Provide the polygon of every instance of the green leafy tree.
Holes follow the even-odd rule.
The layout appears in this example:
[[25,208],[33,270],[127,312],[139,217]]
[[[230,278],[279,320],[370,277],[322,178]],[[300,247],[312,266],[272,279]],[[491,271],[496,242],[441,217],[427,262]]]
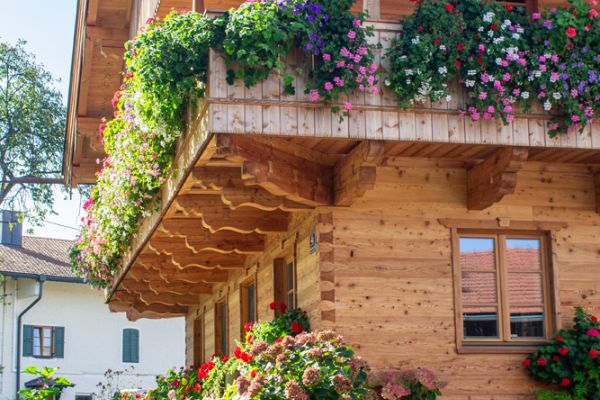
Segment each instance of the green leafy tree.
[[27,210],[24,215],[32,224],[40,223],[48,213],[52,213],[53,201],[52,184],[62,184],[61,169],[65,122],[65,108],[62,102],[62,96],[55,86],[56,81],[43,65],[36,62],[34,55],[26,51],[24,41],[18,41],[14,46],[0,41],[0,207],[7,209]]

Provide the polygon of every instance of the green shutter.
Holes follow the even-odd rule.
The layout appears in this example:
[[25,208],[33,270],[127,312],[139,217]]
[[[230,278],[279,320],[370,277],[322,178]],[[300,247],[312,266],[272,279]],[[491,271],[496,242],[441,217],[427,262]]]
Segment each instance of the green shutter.
[[29,325],[24,325],[23,328],[23,332],[22,355],[25,356],[33,356],[33,327]]
[[55,327],[54,330],[54,341],[53,346],[54,352],[53,356],[56,358],[64,358],[64,327]]
[[139,334],[138,330],[134,329],[123,329],[123,348],[122,361],[128,363],[139,363]]

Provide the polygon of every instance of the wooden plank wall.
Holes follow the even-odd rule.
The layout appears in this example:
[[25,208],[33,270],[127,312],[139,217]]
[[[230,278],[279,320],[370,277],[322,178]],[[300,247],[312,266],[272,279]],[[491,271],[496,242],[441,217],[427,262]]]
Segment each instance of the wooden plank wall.
[[466,211],[466,173],[464,169],[420,159],[389,159],[384,167],[378,168],[376,187],[350,208],[333,208],[333,266],[335,286],[335,322],[323,321],[323,328],[332,328],[344,336],[373,366],[390,368],[423,366],[438,371],[442,379],[449,382],[444,399],[499,400],[530,399],[534,384],[520,365],[524,355],[494,354],[458,355],[456,351],[454,320],[450,230],[438,222],[438,218],[468,218],[493,221],[497,218],[530,221],[566,221],[569,227],[556,233],[556,252],[560,319],[563,325],[570,325],[574,306],[583,306],[600,315],[599,269],[600,217],[595,211],[593,176],[584,168],[562,164],[552,165],[529,162],[519,174],[515,194],[506,196],[501,202],[484,211]]
[[206,358],[215,353],[214,340],[214,304],[223,299],[227,299],[229,318],[229,344],[230,352],[236,345],[235,341],[240,339],[241,326],[240,293],[240,284],[250,278],[256,276],[257,290],[257,309],[258,319],[264,321],[272,319],[274,315],[268,306],[274,300],[273,275],[273,260],[284,255],[292,254],[295,246],[297,269],[297,305],[309,313],[312,328],[319,328],[321,317],[320,310],[321,294],[319,283],[319,270],[320,258],[319,251],[311,254],[309,243],[311,232],[319,232],[318,228],[319,218],[316,212],[307,212],[295,216],[290,225],[290,229],[285,233],[269,236],[265,252],[261,255],[249,259],[244,270],[232,275],[227,284],[216,286],[211,296],[206,296],[199,300],[199,305],[191,308],[186,318],[186,364],[193,364],[193,325],[196,318],[204,313],[204,353]]
[[[457,84],[453,84],[454,95],[451,102],[425,103],[406,110],[398,108],[395,94],[380,83],[381,95],[354,95],[350,100],[355,106],[349,117],[340,122],[337,115],[332,115],[330,109],[310,102],[304,92],[306,85],[304,76],[296,77],[297,94],[293,96],[282,95],[281,78],[273,73],[269,79],[251,88],[246,88],[240,83],[230,86],[226,84],[226,69],[223,56],[211,50],[209,73],[208,93],[211,132],[222,133],[348,138],[413,141],[425,141],[445,143],[492,144],[543,147],[600,148],[600,120],[580,134],[576,132],[554,138],[549,137],[546,123],[549,118],[537,104],[526,114],[518,114],[512,124],[505,126],[499,121],[472,121],[459,115],[465,104],[465,93]],[[382,45],[384,49],[389,47],[399,28],[397,24],[377,23],[375,35],[371,40]],[[294,53],[288,56],[287,65],[299,64],[301,55]],[[380,58],[382,50],[378,50],[377,62],[387,63]]]

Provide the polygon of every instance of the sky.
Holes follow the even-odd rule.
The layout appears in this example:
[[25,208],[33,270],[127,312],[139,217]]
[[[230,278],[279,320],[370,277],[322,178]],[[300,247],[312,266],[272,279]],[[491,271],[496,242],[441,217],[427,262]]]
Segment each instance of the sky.
[[[35,55],[38,62],[44,65],[52,74],[56,78],[62,79],[57,85],[63,96],[63,102],[67,103],[77,0],[0,0],[0,40],[14,44],[18,39],[23,39],[28,42],[26,46],[27,50]],[[55,201],[57,216],[50,216],[46,219],[48,223],[41,227],[33,228],[35,236],[69,239],[73,239],[77,236],[82,202],[75,189],[71,198],[57,187],[55,191]],[[25,229],[32,228],[25,223]]]

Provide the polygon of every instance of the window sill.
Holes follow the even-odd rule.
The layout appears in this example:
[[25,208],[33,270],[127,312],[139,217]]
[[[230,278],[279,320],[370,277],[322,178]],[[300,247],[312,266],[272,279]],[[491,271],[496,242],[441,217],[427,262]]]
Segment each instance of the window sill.
[[458,354],[529,354],[535,352],[539,348],[536,346],[543,344],[541,341],[539,344],[514,345],[512,344],[508,345],[502,344],[463,344],[458,346],[457,351]]

